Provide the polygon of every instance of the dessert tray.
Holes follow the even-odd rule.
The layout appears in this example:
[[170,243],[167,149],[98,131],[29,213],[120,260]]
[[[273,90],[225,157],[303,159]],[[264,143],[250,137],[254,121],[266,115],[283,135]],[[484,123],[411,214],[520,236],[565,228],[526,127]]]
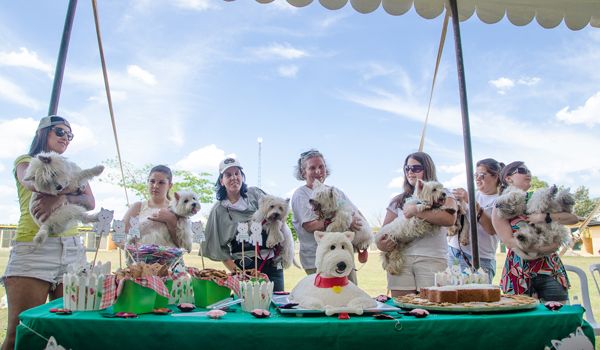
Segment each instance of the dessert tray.
[[394,304],[401,308],[410,309],[419,308],[437,312],[462,313],[480,313],[517,311],[535,309],[539,303],[538,299],[523,295],[503,295],[500,301],[496,302],[474,302],[451,304],[453,303],[438,303],[432,302],[426,299],[419,298],[418,295],[411,294],[394,298],[393,299]]
[[[304,309],[297,306],[290,308],[281,308],[279,307],[290,303],[289,299],[289,295],[272,295],[272,303],[276,306],[278,311],[282,314],[293,314],[297,315],[308,314],[324,314],[325,310]],[[390,305],[377,301],[377,306],[372,308],[366,309],[365,308],[364,313],[377,313],[394,312],[401,311],[401,308],[391,305]]]

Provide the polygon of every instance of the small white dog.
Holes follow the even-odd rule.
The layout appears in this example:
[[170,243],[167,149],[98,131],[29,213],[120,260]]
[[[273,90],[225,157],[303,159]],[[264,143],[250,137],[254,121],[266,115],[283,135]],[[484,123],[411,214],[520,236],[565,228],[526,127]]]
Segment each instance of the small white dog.
[[282,264],[283,268],[288,268],[293,264],[300,267],[294,258],[294,244],[293,237],[286,223],[289,210],[289,199],[285,199],[271,195],[266,195],[259,200],[259,207],[252,217],[252,221],[260,223],[262,227],[267,233],[266,247],[273,248],[280,244],[281,249],[280,253],[282,258]]
[[[199,212],[201,206],[195,194],[188,191],[180,191],[174,193],[174,199],[171,201],[169,209],[176,215],[177,219],[176,238],[181,243],[181,247],[191,253],[192,247],[192,239],[193,235],[190,217]],[[146,232],[141,238],[140,243],[145,244],[155,244],[161,246],[176,246],[170,235],[166,224],[152,226],[154,229],[150,232]]]
[[[458,209],[456,219],[454,225],[448,227],[447,232],[447,236],[453,236],[458,235],[459,244],[463,246],[467,246],[470,242],[470,224],[468,212],[468,204],[464,201],[457,198],[456,201]],[[479,207],[477,204],[477,208]]]
[[332,222],[324,229],[328,232],[342,232],[350,230],[353,215],[358,213],[362,222],[362,227],[356,232],[352,243],[355,248],[359,250],[364,250],[368,248],[371,243],[373,238],[372,231],[366,219],[360,212],[354,212],[354,208],[349,203],[344,200],[340,190],[332,186],[323,185],[320,181],[315,180],[313,186],[313,190],[309,202],[320,219],[330,220]]
[[[406,220],[404,216],[400,216],[381,228],[380,235],[386,235],[394,240],[398,246],[392,252],[384,252],[381,254],[383,268],[392,274],[399,274],[403,263],[403,251],[407,244],[418,238],[436,231],[439,226],[414,216]],[[441,183],[434,181],[426,181],[418,180],[415,189],[414,195],[406,201],[406,204],[416,204],[417,212],[422,212],[428,210],[440,210],[446,199],[446,194]]]
[[[31,213],[33,203],[39,198],[40,194],[58,195],[64,193],[73,193],[83,190],[88,180],[103,173],[104,167],[100,165],[89,169],[83,170],[73,162],[55,152],[43,152],[32,158],[26,171],[24,179],[33,182],[36,191],[32,195],[29,208]],[[42,244],[50,234],[56,234],[61,233],[75,226],[78,221],[88,223],[97,221],[97,214],[88,214],[84,207],[76,204],[67,203],[58,208],[43,222],[39,220],[32,214],[33,219],[40,228],[34,238],[34,242],[38,246]]]
[[376,307],[376,301],[353,283],[347,277],[354,268],[352,241],[354,233],[350,231],[344,232],[328,232],[316,231],[314,235],[318,244],[316,252],[316,264],[317,273],[306,276],[292,289],[290,296],[290,301],[298,303],[301,308],[308,309],[324,310],[327,315],[344,312],[362,314],[365,309]]

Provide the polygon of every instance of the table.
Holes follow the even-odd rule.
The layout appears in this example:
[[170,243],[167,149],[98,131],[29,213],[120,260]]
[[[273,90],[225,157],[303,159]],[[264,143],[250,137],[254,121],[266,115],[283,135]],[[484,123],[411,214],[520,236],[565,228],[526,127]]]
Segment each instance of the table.
[[46,337],[54,336],[58,343],[68,349],[221,349],[270,349],[281,346],[282,350],[305,349],[381,349],[395,347],[410,349],[543,349],[553,339],[562,339],[581,326],[588,337],[594,342],[593,329],[582,318],[584,310],[580,305],[565,306],[558,311],[551,311],[540,305],[534,310],[511,313],[477,314],[432,314],[422,319],[396,314],[397,320],[378,320],[371,316],[351,316],[350,320],[340,320],[335,317],[282,315],[273,310],[272,318],[258,319],[236,307],[222,319],[215,320],[204,317],[179,317],[144,314],[135,319],[104,318],[100,312],[75,312],[71,315],[57,315],[49,312],[49,308],[62,307],[62,298],[23,312],[20,316],[22,324],[17,327],[16,349],[44,349],[46,341],[38,335]]

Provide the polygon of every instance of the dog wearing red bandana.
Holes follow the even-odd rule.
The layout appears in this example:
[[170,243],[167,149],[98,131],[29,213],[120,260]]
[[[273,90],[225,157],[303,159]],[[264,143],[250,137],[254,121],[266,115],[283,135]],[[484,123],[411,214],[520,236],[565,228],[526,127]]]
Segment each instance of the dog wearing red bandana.
[[297,284],[291,292],[290,301],[298,303],[300,308],[326,311],[326,315],[331,315],[339,313],[354,313],[360,315],[366,309],[376,307],[377,303],[365,292],[348,280],[348,276],[354,268],[354,263],[352,241],[355,232],[326,232],[316,231],[314,235],[317,242],[316,259],[315,264],[317,270],[316,274],[308,275]]

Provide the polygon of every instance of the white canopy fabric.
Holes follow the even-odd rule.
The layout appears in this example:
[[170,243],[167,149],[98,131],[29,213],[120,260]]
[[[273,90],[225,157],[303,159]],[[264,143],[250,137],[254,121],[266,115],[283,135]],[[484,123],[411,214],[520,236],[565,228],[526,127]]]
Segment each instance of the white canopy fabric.
[[[506,15],[511,23],[518,26],[527,25],[535,18],[539,25],[545,28],[553,28],[557,26],[564,20],[566,26],[572,30],[579,30],[589,25],[600,28],[600,0],[457,0],[460,21],[464,21],[472,17],[475,12],[477,17],[485,23],[491,24],[499,22]],[[407,12],[414,6],[416,12],[422,17],[428,19],[436,18],[444,12],[444,8],[449,6],[444,0],[318,0],[323,7],[332,10],[342,9],[349,2],[356,11],[367,14],[376,10],[381,6],[388,13],[392,15],[401,15]],[[296,7],[303,7],[311,4],[314,0],[287,0],[288,3]],[[255,0],[260,3],[269,3],[275,0]]]

